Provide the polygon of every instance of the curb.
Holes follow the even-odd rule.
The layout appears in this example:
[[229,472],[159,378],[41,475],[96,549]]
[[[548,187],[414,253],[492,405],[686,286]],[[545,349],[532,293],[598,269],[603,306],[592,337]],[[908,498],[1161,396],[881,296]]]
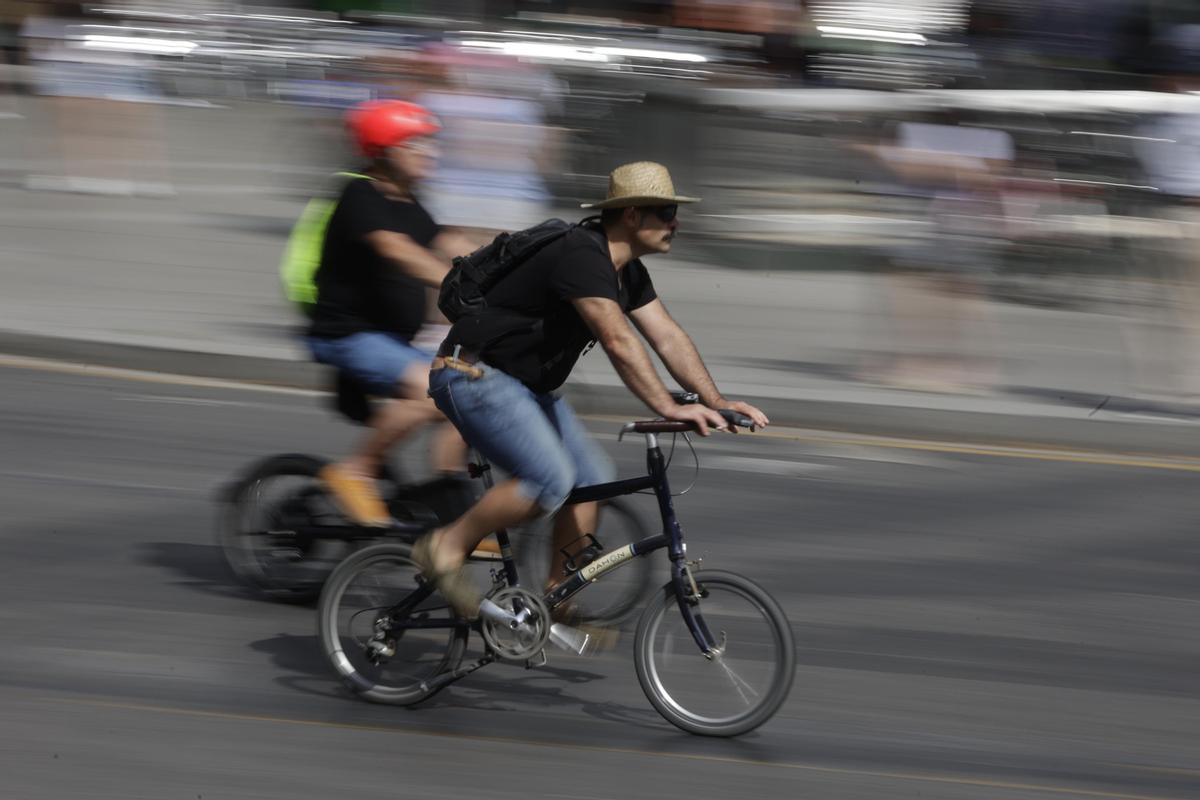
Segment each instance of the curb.
[[[1110,412],[1103,418],[1092,417],[1082,404],[1077,416],[999,413],[971,410],[889,405],[868,402],[769,397],[738,397],[764,409],[776,425],[857,434],[998,445],[1065,447],[1133,454],[1200,455],[1200,420],[1177,409],[1173,415],[1146,416],[1154,410],[1136,406]],[[97,366],[309,390],[325,390],[330,379],[327,369],[311,362],[72,339],[0,330],[0,353],[13,356],[80,363]],[[569,382],[563,391],[581,414],[635,418],[648,416],[646,408],[623,387]]]

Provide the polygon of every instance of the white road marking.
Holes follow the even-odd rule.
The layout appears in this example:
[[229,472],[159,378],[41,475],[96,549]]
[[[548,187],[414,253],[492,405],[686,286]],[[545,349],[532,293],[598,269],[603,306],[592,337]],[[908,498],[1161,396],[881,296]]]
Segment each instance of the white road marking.
[[0,477],[73,484],[119,489],[131,489],[170,492],[204,494],[209,494],[212,490],[210,486],[176,486],[153,484],[129,481],[121,481],[84,476],[76,476],[51,473],[45,473],[22,471],[0,471]]
[[209,398],[147,394],[130,394],[123,395],[124,399],[139,402],[172,404],[196,406],[235,407],[265,409],[273,411],[282,411],[324,415],[326,411],[323,407],[310,405],[292,405],[281,403],[225,400]]
[[[858,446],[906,451],[1111,466],[1193,472],[1200,472],[1200,458],[1175,455],[1159,456],[1115,451],[1076,449],[1033,442],[1018,442],[999,444],[917,439],[814,429],[774,427],[753,435],[768,439],[823,444],[831,446]],[[326,396],[329,392],[233,380],[210,379],[178,374],[97,366],[51,359],[0,355],[0,366],[56,373],[175,385],[313,397]],[[616,422],[622,424],[629,419],[608,414],[581,415],[590,422]]]
[[939,469],[961,469],[961,461],[918,452],[853,445],[822,446],[822,445],[803,447],[805,455],[838,459],[891,463]]
[[186,397],[178,397],[158,395],[127,395],[124,399],[140,402],[152,402],[174,404],[206,406],[227,406],[244,407],[260,405],[255,403],[241,401],[221,400],[208,398]]
[[835,472],[843,469],[838,466],[820,463],[724,455],[710,455],[701,460],[704,467],[710,469],[799,477],[826,472]]

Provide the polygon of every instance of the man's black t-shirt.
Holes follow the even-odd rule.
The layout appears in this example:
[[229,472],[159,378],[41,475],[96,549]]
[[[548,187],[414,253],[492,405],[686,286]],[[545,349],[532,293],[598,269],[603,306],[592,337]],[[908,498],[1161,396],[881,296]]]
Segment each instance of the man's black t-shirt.
[[360,178],[351,181],[345,186],[327,226],[320,265],[315,276],[318,296],[309,333],[324,338],[339,338],[365,331],[384,331],[411,340],[424,321],[427,303],[426,286],[379,255],[366,238],[369,233],[382,230],[405,234],[418,244],[427,247],[438,234],[439,228],[419,202],[395,200],[385,197],[370,179]]
[[492,366],[516,378],[537,393],[554,391],[565,381],[582,352],[594,337],[570,300],[591,297],[611,298],[627,313],[649,303],[657,297],[648,272],[639,260],[630,261],[620,272],[614,269],[603,233],[592,227],[579,227],[549,245],[496,284],[487,294],[488,307],[480,314],[464,317],[454,324],[444,343],[449,346],[460,345]]

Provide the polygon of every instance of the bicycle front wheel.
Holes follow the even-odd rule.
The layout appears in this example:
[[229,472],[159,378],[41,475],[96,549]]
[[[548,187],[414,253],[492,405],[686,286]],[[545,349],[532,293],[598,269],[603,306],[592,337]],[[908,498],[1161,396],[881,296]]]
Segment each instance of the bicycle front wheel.
[[356,693],[375,702],[402,705],[418,703],[437,692],[426,684],[434,677],[457,668],[463,656],[469,632],[469,622],[458,617],[441,596],[420,577],[420,570],[410,557],[410,547],[397,544],[381,544],[362,549],[343,561],[333,572],[322,591],[318,611],[318,635],[324,653],[343,681]]
[[693,612],[715,639],[719,651],[710,658],[704,657],[683,619],[672,583],[668,583],[641,615],[635,638],[635,664],[639,682],[652,705],[671,723],[692,734],[731,737],[753,730],[770,718],[785,701],[793,681],[795,665],[794,645],[790,627],[779,605],[765,591],[747,579],[732,573],[713,571],[694,572],[701,599]]

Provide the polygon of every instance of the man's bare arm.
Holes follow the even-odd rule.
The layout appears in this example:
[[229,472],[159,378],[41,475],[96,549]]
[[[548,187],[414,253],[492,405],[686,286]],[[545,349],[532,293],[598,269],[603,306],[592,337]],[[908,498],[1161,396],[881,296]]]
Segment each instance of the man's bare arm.
[[715,384],[691,338],[669,314],[661,300],[657,299],[631,312],[630,317],[662,360],[669,372],[682,387],[699,395],[701,402],[710,407],[719,407],[725,401]]
[[572,302],[610,359],[618,374],[632,392],[657,414],[666,414],[677,405],[654,368],[645,349],[629,325],[619,305],[614,300],[603,298],[580,298]]
[[683,329],[669,314],[661,300],[656,299],[630,313],[634,323],[646,338],[676,381],[686,389],[696,393],[705,406],[716,409],[730,409],[750,417],[758,427],[765,427],[770,420],[756,407],[741,401],[730,401],[721,394],[690,336]]
[[449,265],[427,248],[421,246],[408,236],[394,231],[376,230],[366,235],[366,240],[378,254],[392,263],[403,273],[432,287],[439,287],[449,269]]
[[580,298],[571,301],[605,351],[621,379],[632,392],[656,413],[669,419],[693,422],[702,435],[707,434],[709,427],[720,429],[725,427],[724,419],[706,406],[680,405],[675,402],[655,370],[645,349],[630,326],[618,304],[614,300],[603,298]]

